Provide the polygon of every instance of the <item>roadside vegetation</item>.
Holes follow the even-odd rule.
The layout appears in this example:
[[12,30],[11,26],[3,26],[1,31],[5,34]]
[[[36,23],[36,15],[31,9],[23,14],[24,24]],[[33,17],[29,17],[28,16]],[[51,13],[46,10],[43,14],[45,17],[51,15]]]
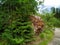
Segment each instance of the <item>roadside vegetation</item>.
[[45,26],[42,33],[39,35],[42,40],[39,45],[48,45],[48,43],[52,40],[54,36],[54,32],[56,27],[60,27],[60,23],[59,19],[58,19],[55,17],[53,16],[56,14],[52,13],[47,13],[45,14],[39,14],[40,17],[44,20]]

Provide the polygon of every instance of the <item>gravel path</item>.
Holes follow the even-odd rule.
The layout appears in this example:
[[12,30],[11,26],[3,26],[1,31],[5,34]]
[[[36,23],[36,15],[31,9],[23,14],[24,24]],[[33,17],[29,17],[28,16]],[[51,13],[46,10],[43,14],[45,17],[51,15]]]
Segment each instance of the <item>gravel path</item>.
[[56,28],[55,31],[54,39],[47,45],[60,45],[60,28]]

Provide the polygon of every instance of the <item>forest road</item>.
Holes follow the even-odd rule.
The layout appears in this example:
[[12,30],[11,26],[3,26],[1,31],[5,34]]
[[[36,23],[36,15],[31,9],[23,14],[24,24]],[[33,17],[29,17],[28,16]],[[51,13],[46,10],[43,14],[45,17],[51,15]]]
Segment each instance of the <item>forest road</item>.
[[55,28],[54,36],[53,40],[47,45],[60,45],[60,28]]

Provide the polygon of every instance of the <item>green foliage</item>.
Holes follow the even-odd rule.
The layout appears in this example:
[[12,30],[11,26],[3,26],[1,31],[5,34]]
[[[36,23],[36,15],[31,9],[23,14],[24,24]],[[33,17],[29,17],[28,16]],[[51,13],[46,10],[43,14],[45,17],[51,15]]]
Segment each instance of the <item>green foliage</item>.
[[40,37],[42,40],[39,45],[48,45],[48,43],[52,40],[54,33],[53,29],[55,26],[56,19],[55,21],[56,17],[55,19],[54,14],[50,13],[51,14],[47,13],[43,15],[40,15],[42,18],[45,24],[43,31],[40,35]]
[[52,40],[54,33],[53,35],[53,31],[46,29],[45,29],[43,33],[40,34],[40,37],[42,40],[39,45],[48,45],[48,43]]
[[[35,0],[8,0],[2,5],[3,8],[1,8],[8,12],[9,11],[9,12],[12,12],[15,11],[16,13],[20,13],[21,15],[30,15],[31,13],[35,13],[36,8],[37,9],[37,4]],[[17,12],[16,11],[17,11]]]
[[52,40],[54,33],[53,28],[56,27],[60,27],[60,21],[56,18],[53,16],[56,14],[51,13],[47,13],[43,15],[39,15],[43,18],[45,25],[44,30],[40,35],[40,37],[42,40],[39,45],[48,45],[48,43]]
[[52,40],[54,35],[54,32],[51,28],[47,27],[49,28],[44,28],[44,30],[40,35],[40,37],[42,40],[39,45],[48,45],[48,43]]
[[55,19],[56,23],[55,21],[55,27],[60,27],[60,19]]
[[[35,14],[36,12],[37,6],[37,2],[34,0],[8,0],[4,2],[0,7],[0,40],[1,38],[0,43],[2,45],[24,45],[26,42],[30,42],[32,40],[33,34],[32,35],[33,31],[31,24],[32,24],[29,19],[29,17],[31,14]],[[1,3],[2,3],[2,2],[1,1]],[[2,40],[2,41],[1,42],[1,40]],[[6,40],[6,41],[5,42],[5,40]]]
[[52,27],[60,27],[60,20],[59,20],[53,16],[56,14],[51,13],[47,13],[45,14],[40,16],[43,18],[43,19],[45,23],[45,26],[46,24],[48,28],[49,26],[51,30]]
[[56,18],[53,16],[56,14],[51,13],[47,13],[42,15],[39,14],[39,16],[41,16],[45,24],[45,26],[43,30],[44,30],[40,35],[40,37],[42,40],[39,45],[48,45],[49,42],[53,39],[54,33],[53,28],[56,27],[60,27],[60,21]]
[[43,33],[40,34],[40,38],[43,39],[51,40],[53,36],[53,31],[46,29],[45,29]]

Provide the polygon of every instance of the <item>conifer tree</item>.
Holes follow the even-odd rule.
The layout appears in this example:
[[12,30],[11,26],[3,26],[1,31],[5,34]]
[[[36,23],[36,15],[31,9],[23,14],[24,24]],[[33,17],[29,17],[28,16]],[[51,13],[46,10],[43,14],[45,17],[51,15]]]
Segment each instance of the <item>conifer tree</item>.
[[[32,31],[33,32],[30,20],[29,21],[29,17],[31,14],[35,14],[36,12],[37,6],[37,2],[34,0],[1,0],[0,9],[0,39],[5,40],[6,40],[6,43],[8,44],[3,43],[6,45],[24,45],[24,43],[31,41],[33,33],[32,35]],[[3,45],[2,43],[1,45]]]

